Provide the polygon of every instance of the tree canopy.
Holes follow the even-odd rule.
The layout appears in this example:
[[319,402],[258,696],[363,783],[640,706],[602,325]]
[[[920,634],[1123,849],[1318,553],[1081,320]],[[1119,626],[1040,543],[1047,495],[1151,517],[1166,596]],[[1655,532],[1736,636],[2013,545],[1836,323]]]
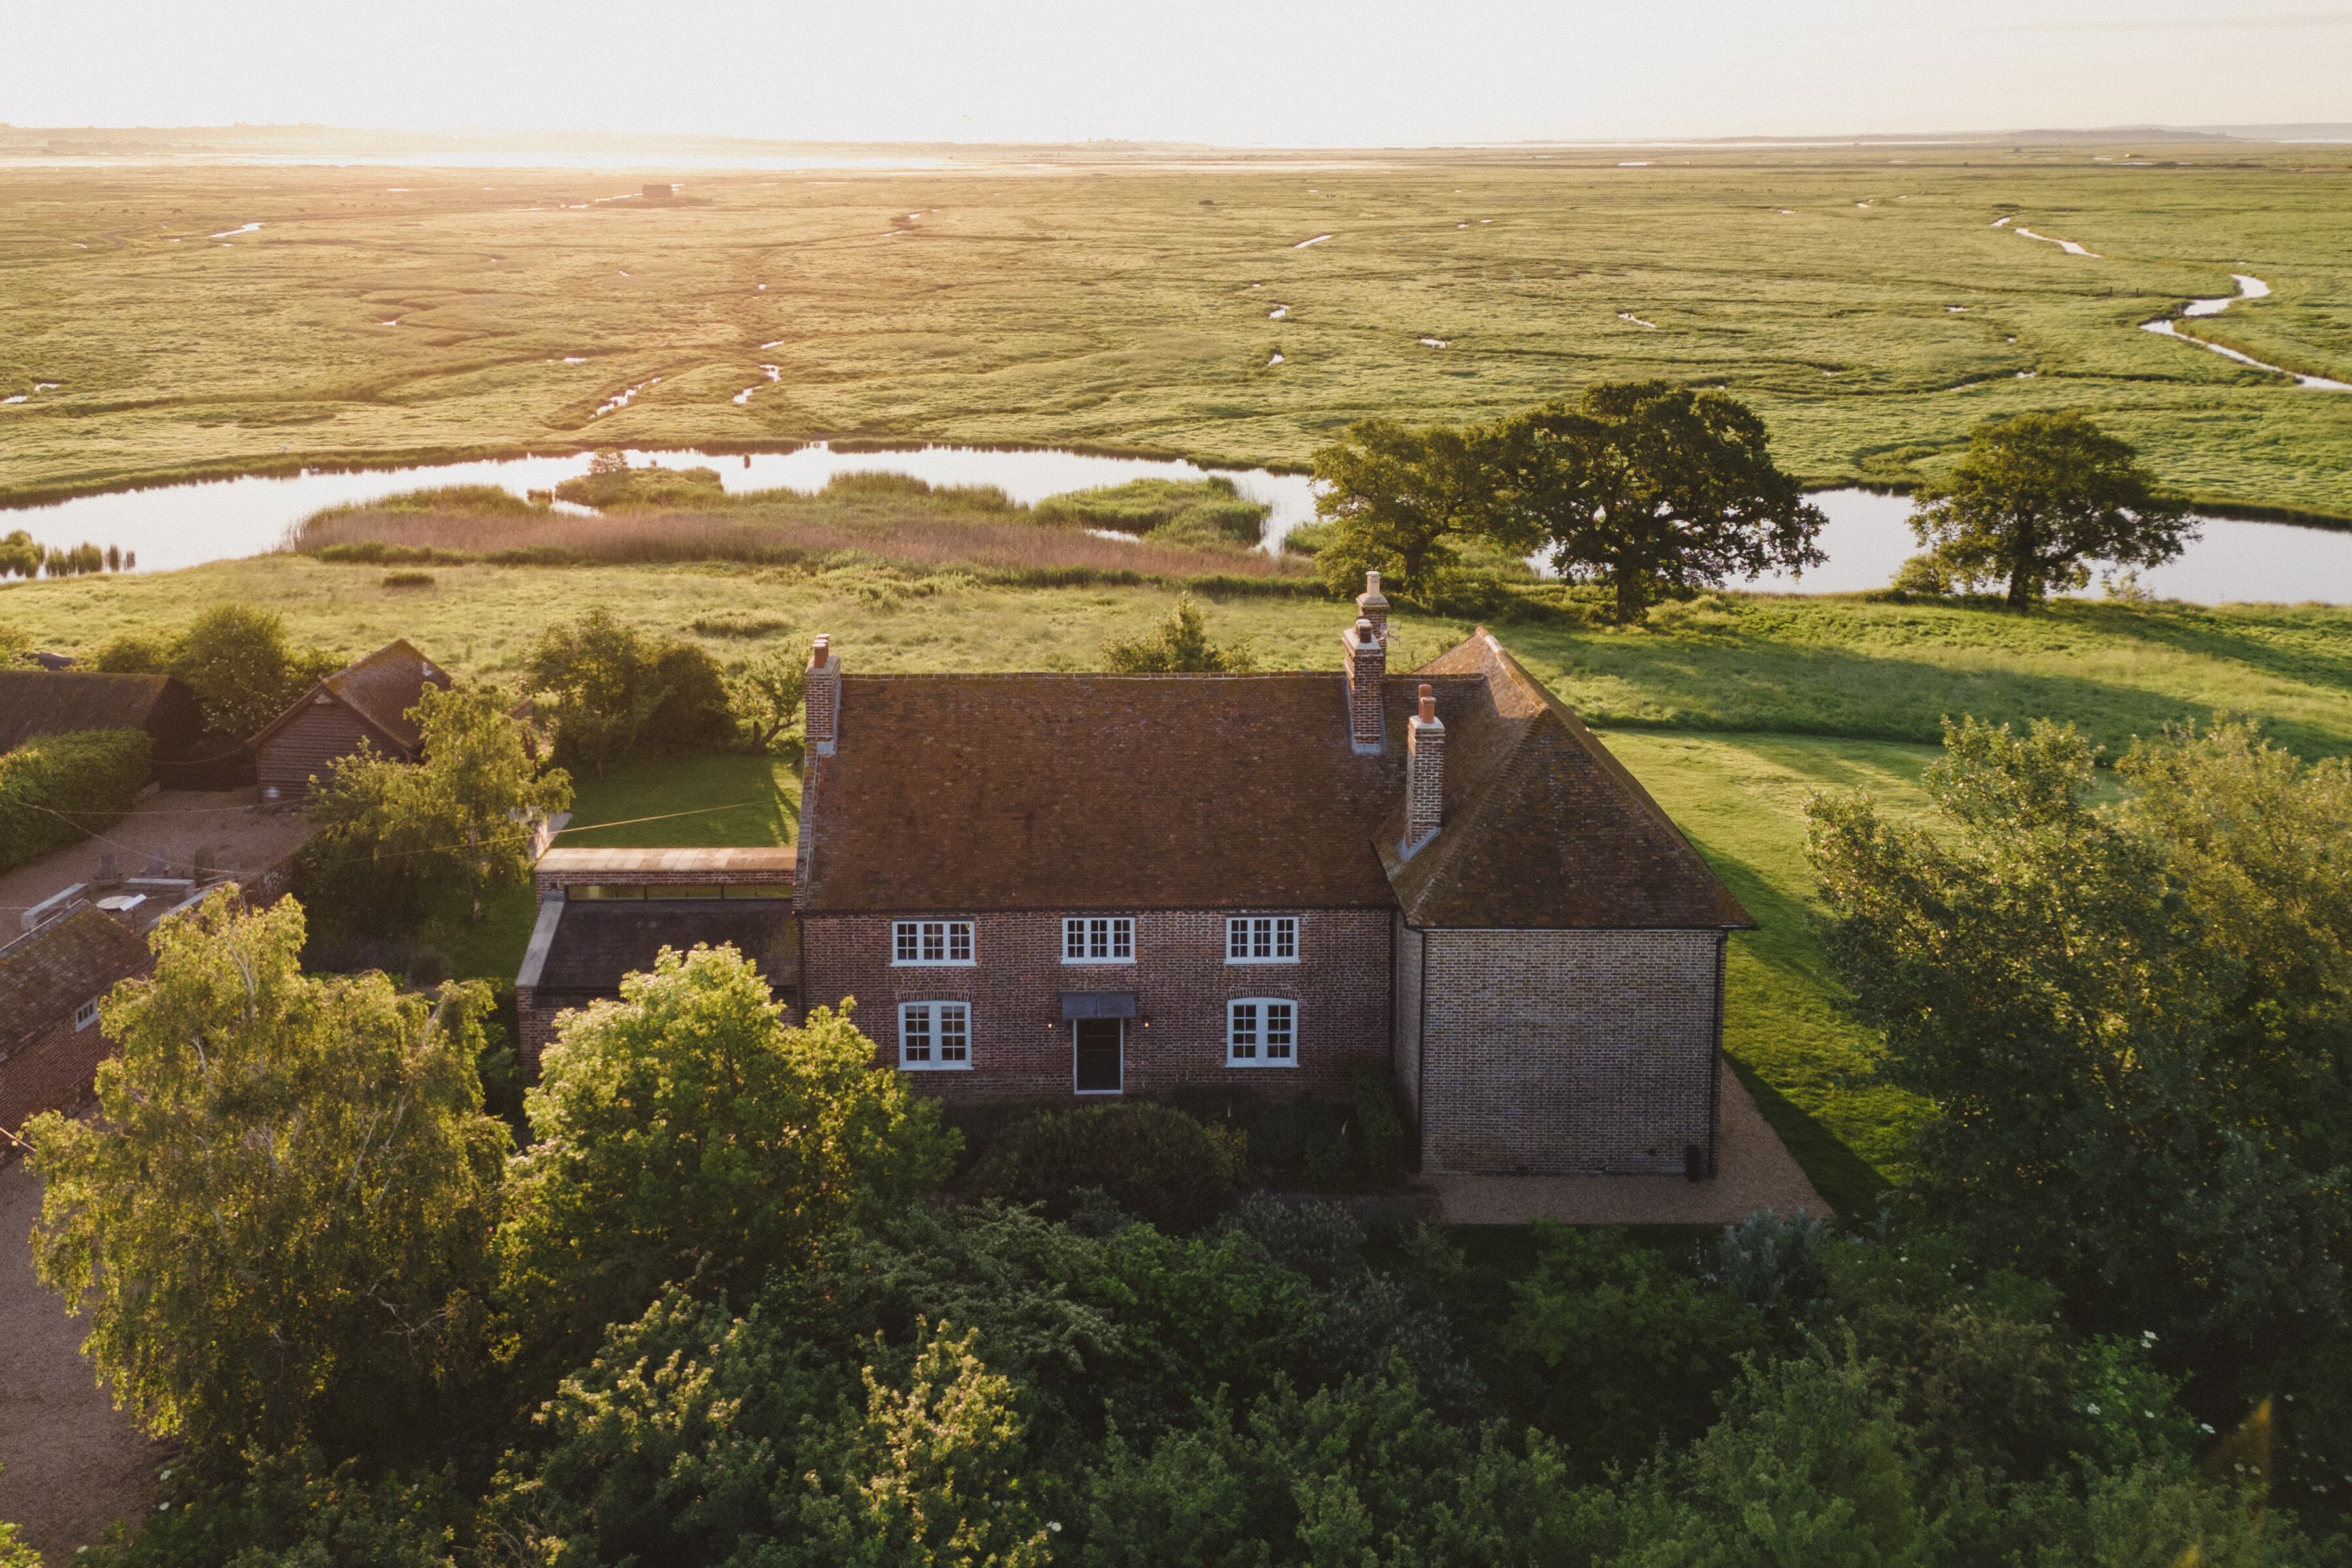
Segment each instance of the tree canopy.
[[100,1373],[151,1429],[214,1454],[321,1438],[361,1449],[391,1420],[465,1375],[478,1352],[506,1129],[482,1113],[476,1062],[491,999],[483,984],[444,986],[435,997],[399,994],[383,975],[311,977],[299,969],[304,912],[292,899],[252,912],[228,889],[156,930],[153,976],[122,983],[102,1004],[101,1021],[119,1053],[99,1067],[97,1121],[46,1113],[30,1123],[29,1139],[47,1185],[34,1250],[39,1277],[93,1321],[86,1349]]
[[603,768],[645,752],[673,752],[722,745],[735,731],[723,672],[704,650],[691,643],[651,637],[597,606],[574,621],[548,627],[529,656],[526,671],[532,689],[550,697],[557,760],[570,767]]
[[509,715],[503,696],[484,687],[428,688],[412,711],[423,731],[423,760],[414,764],[383,756],[366,745],[337,762],[306,805],[305,815],[322,828],[297,861],[297,889],[331,921],[355,931],[380,931],[416,919],[437,899],[454,895],[468,900],[478,920],[485,896],[528,883],[534,822],[571,805],[571,779],[561,770],[541,773],[534,741],[524,725]]
[[941,1125],[937,1102],[916,1096],[844,1014],[817,1007],[801,1027],[788,1027],[757,968],[731,948],[663,951],[653,972],[626,977],[621,996],[565,1016],[525,1104],[536,1142],[516,1160],[509,1182],[509,1215],[501,1238],[511,1302],[529,1330],[590,1344],[605,1323],[634,1320],[667,1284],[688,1281],[740,1297],[758,1288],[769,1268],[803,1261],[815,1238],[851,1220],[899,1207],[946,1175],[957,1142]]
[[1596,384],[1574,403],[1556,402],[1502,421],[1477,437],[1486,490],[1478,526],[1499,544],[1515,551],[1542,551],[1563,577],[1611,584],[1620,623],[1638,622],[1658,600],[1775,569],[1801,571],[1826,559],[1813,542],[1824,520],[1817,508],[1803,500],[1799,482],[1772,463],[1764,422],[1742,403],[1727,395],[1654,382]]
[[1459,557],[1452,542],[1468,531],[1480,515],[1491,481],[1473,437],[1442,426],[1414,428],[1384,417],[1351,424],[1340,441],[1319,448],[1313,456],[1314,475],[1322,487],[1316,499],[1317,513],[1330,525],[1330,534],[1317,552],[1317,563],[1332,592],[1345,595],[1357,592],[1368,570],[1379,570],[1394,592],[1425,605],[1431,603],[1440,577]]
[[2227,1360],[2352,1326],[2352,772],[2339,758],[2307,767],[2235,721],[2140,743],[2119,764],[2131,794],[2112,807],[2090,805],[2095,752],[2074,730],[2041,722],[2023,736],[1970,721],[1947,727],[1946,755],[1927,775],[1941,820],[1932,828],[1897,825],[1862,797],[1813,804],[1810,847],[1832,914],[1829,951],[1862,1016],[1886,1032],[1885,1074],[1935,1107],[1916,1150],[1932,1214],[2021,1273],[2058,1284],[2084,1320],[2120,1331],[2161,1323]]
[[2131,568],[2156,565],[2175,558],[2195,535],[2179,500],[2162,491],[2127,443],[2101,430],[2089,417],[2072,410],[2022,415],[1979,426],[1966,453],[1945,480],[1920,489],[1910,525],[1937,564],[1960,582],[2005,581],[2009,605],[2022,609],[2054,591],[2081,587],[2089,581],[2089,562],[2103,561]]

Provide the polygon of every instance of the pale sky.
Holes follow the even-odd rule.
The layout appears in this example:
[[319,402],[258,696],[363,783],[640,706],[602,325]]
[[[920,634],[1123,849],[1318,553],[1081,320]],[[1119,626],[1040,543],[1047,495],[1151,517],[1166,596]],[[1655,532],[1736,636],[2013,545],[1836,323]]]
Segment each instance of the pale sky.
[[807,139],[1013,141],[1117,138],[1283,146],[1398,145],[1492,141],[1957,131],[2113,125],[2352,121],[2352,6],[2238,0],[1655,0],[1606,5],[1586,0],[671,0],[657,5],[617,0],[0,0],[0,121],[21,126],[313,122],[358,127],[635,130]]

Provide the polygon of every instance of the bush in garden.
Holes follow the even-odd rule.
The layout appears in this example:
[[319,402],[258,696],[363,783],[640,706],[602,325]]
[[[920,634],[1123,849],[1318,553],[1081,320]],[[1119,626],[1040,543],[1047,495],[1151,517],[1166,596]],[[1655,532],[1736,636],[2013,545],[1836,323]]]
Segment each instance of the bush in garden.
[[1170,1108],[1140,1100],[1125,1101],[1040,1114],[1008,1125],[973,1168],[969,1182],[974,1194],[1016,1203],[1039,1203],[1050,1216],[1065,1219],[1076,1209],[1080,1189],[1098,1187],[1122,1208],[1167,1229],[1186,1233],[1201,1229],[1231,1205],[1236,1186],[1235,1161],[1230,1149],[1195,1120]]

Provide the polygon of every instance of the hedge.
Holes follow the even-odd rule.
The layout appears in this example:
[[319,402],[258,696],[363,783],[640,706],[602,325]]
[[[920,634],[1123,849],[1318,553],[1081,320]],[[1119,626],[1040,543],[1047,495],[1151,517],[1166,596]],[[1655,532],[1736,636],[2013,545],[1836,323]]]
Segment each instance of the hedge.
[[1122,1208],[1167,1230],[1188,1233],[1203,1227],[1233,1203],[1237,1177],[1233,1149],[1198,1121],[1176,1110],[1145,1100],[1127,1100],[1065,1110],[1031,1114],[1002,1129],[969,1174],[972,1195],[1042,1205],[1048,1218],[1066,1219],[1079,1206],[1087,1188],[1100,1188]]
[[130,808],[152,773],[152,742],[147,733],[132,730],[100,730],[36,737],[0,755],[0,872],[15,868],[61,845],[75,842],[107,826]]

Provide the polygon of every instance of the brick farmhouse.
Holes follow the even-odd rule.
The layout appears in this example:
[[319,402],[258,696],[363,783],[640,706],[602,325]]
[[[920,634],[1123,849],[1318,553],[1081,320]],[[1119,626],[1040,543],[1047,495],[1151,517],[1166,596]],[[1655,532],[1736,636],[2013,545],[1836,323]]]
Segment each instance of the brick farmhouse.
[[[1413,672],[1388,672],[1386,608],[1375,575],[1342,637],[1342,672],[1231,675],[848,675],[823,637],[808,668],[806,763],[798,850],[552,850],[541,863],[541,917],[518,986],[527,1057],[551,1039],[557,1008],[608,994],[656,951],[743,930],[790,1006],[852,999],[883,1060],[950,1102],[1094,1099],[1223,1086],[1270,1097],[1345,1098],[1360,1063],[1390,1074],[1416,1126],[1424,1172],[1715,1173],[1725,956],[1728,933],[1754,923],[1660,808],[1589,731],[1485,630]],[[775,900],[790,887],[790,931]]]

